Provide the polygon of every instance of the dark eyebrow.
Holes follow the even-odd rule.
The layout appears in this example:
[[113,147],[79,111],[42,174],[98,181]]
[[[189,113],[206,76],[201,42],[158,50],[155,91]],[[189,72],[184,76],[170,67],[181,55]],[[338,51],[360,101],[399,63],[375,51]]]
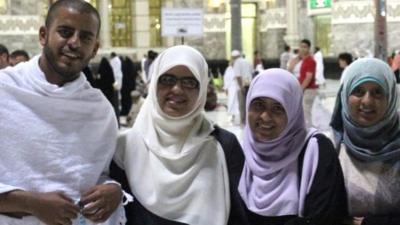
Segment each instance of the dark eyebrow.
[[265,102],[259,97],[256,98],[251,101],[252,102]]
[[75,29],[71,27],[66,25],[60,25],[56,28],[59,29],[64,29],[73,30]]
[[[72,27],[67,25],[61,25],[56,28],[59,29],[61,28],[62,29],[74,30],[76,29]],[[94,37],[95,35],[93,32],[85,30],[83,30],[79,32],[83,33],[82,34]]]
[[92,36],[90,37],[95,37],[95,34],[93,32],[89,31],[82,30],[81,33],[85,35]]

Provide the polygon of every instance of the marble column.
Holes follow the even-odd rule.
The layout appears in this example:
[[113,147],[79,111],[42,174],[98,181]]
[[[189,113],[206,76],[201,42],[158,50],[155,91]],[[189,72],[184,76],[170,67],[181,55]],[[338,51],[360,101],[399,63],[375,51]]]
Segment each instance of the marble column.
[[137,0],[132,2],[133,6],[132,7],[133,11],[132,24],[134,24],[133,29],[133,39],[132,37],[133,42],[133,46],[137,47],[138,49],[143,48],[141,49],[146,49],[150,48],[150,28],[149,1],[147,0]]
[[237,50],[242,51],[242,38],[241,19],[241,0],[230,0],[231,14],[231,50]]
[[109,4],[109,0],[100,0],[98,8],[99,8],[99,13],[102,20],[101,28],[100,33],[101,48],[102,48],[106,49],[111,48],[112,44],[111,43],[111,36],[110,23],[109,10],[108,6]]
[[300,39],[299,32],[299,22],[298,24],[299,17],[298,13],[299,9],[297,0],[293,1],[294,0],[286,0],[286,15],[287,27],[286,34],[284,37],[284,39],[287,45],[288,45],[293,49],[297,48],[299,44]]
[[385,61],[387,60],[387,47],[388,43],[387,40],[387,21],[386,0],[375,0],[374,2],[375,10],[375,14],[374,31],[375,35],[374,36],[375,42],[374,40],[375,46],[374,53],[375,57],[381,59]]
[[6,13],[7,15],[11,15],[11,3],[12,5],[11,0],[8,0],[4,3],[6,3],[5,7],[6,5]]

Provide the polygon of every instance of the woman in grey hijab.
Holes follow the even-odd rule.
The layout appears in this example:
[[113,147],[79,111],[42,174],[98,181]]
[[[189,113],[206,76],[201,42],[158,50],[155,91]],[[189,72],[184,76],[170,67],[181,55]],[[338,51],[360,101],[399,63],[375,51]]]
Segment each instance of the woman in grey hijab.
[[398,94],[394,74],[386,63],[377,59],[368,58],[355,61],[344,70],[344,80],[339,91],[331,123],[335,133],[338,152],[344,175],[348,201],[348,211],[351,218],[351,224],[374,225],[382,224],[389,225],[400,224],[400,167],[400,130],[398,108]]

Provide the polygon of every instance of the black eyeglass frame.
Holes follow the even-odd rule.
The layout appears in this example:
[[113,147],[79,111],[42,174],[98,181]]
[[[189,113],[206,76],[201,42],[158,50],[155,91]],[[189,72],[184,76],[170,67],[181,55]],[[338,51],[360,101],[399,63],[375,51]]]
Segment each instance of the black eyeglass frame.
[[198,89],[200,84],[198,80],[194,77],[185,76],[183,77],[178,77],[172,74],[164,74],[160,76],[157,83],[161,85],[167,86],[171,86],[171,87],[176,85],[179,80],[179,84],[180,82],[181,87],[189,89]]

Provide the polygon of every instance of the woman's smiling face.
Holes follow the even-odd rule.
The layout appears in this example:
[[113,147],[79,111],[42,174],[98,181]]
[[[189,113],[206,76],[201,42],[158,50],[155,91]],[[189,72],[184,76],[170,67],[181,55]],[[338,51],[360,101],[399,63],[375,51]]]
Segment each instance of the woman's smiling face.
[[191,71],[185,66],[180,65],[172,68],[167,71],[160,76],[157,83],[157,97],[159,105],[163,112],[170,116],[174,117],[178,117],[183,116],[191,112],[194,108],[196,104],[197,100],[199,96],[199,83]]
[[366,127],[371,126],[377,123],[383,119],[388,107],[388,100],[381,86],[374,82],[365,82],[357,86],[353,90],[348,98],[348,106],[350,114],[351,119],[356,123],[361,126]]
[[252,100],[249,106],[248,117],[248,122],[251,130],[255,139],[259,141],[265,141],[272,140],[278,138],[285,128],[288,122],[288,119],[284,107],[277,101],[271,98],[265,97],[260,97]]

